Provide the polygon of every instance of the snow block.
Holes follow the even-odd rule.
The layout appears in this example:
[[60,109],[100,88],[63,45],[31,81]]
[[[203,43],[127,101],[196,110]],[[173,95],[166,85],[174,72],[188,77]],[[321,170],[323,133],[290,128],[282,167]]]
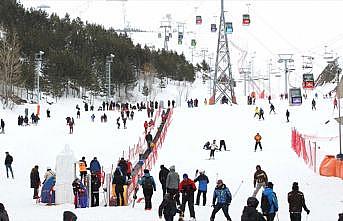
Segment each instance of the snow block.
[[331,155],[326,155],[322,162],[320,166],[320,175],[325,176],[336,176],[336,161],[335,156]]

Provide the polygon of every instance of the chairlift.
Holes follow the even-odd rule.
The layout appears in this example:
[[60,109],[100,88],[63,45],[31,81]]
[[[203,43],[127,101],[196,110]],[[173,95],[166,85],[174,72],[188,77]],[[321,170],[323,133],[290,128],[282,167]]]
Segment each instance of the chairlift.
[[161,38],[162,36],[162,34],[160,33],[158,33],[158,38]]
[[217,30],[216,24],[211,24],[211,32],[216,32]]
[[196,24],[200,24],[198,25],[202,24],[202,17],[200,16],[196,16]]
[[169,33],[169,38],[172,38],[172,33]]
[[166,88],[166,85],[164,81],[161,81],[159,86],[161,87],[159,88]]
[[233,27],[232,22],[226,22],[225,25],[225,33],[228,34],[232,34],[233,32]]
[[196,41],[197,40],[193,39],[191,41],[191,46],[195,47],[196,45]]
[[165,36],[165,41],[169,41],[169,36]]
[[183,34],[184,33],[180,32],[178,34],[178,40],[182,40],[183,38]]
[[275,74],[275,77],[279,78],[280,76],[281,78],[281,74]]
[[249,26],[250,24],[250,15],[248,14],[243,14],[243,18],[242,23],[244,26]]
[[178,39],[178,45],[182,45],[182,39]]

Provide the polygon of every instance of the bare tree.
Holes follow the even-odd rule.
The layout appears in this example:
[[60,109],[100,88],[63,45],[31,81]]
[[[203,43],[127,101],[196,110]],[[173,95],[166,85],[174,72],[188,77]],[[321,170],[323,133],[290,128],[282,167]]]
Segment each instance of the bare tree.
[[20,77],[21,68],[20,57],[20,44],[16,33],[11,34],[7,34],[7,38],[0,39],[0,81],[2,85],[1,92],[2,102],[4,107],[9,107],[9,99],[12,98],[14,85],[18,85]]

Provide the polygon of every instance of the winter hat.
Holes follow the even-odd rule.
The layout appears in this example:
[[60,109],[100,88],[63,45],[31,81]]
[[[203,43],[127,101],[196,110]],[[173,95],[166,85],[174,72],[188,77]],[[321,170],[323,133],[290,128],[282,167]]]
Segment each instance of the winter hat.
[[256,165],[256,170],[260,170],[261,168],[261,166],[260,165]]
[[293,182],[292,189],[292,190],[296,191],[299,190],[299,187],[297,182]]
[[51,170],[51,167],[47,167],[47,170]]
[[160,169],[163,169],[164,167],[163,163],[161,166],[160,164]]
[[257,208],[257,207],[259,203],[259,201],[254,197],[249,197],[247,200],[247,206]]
[[149,173],[149,170],[148,169],[144,169],[144,173]]
[[273,188],[273,183],[272,182],[268,182],[267,185],[267,187],[272,188]]
[[1,212],[5,210],[5,208],[3,204],[1,202],[0,205],[0,210]]
[[217,182],[217,184],[223,184],[223,180],[219,179]]
[[169,168],[169,169],[175,171],[175,166],[174,165]]
[[183,173],[183,179],[187,179],[188,177],[189,176],[185,173],[184,175]]

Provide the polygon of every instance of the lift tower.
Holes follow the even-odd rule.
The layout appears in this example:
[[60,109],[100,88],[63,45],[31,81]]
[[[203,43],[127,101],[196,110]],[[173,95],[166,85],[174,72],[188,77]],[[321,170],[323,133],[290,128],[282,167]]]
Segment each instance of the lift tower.
[[229,101],[232,105],[232,103],[236,104],[236,101],[234,91],[234,81],[232,77],[231,65],[230,60],[230,56],[226,31],[226,26],[224,12],[224,0],[221,0],[221,11],[219,28],[218,33],[218,39],[216,59],[215,68],[214,78],[212,99],[216,104],[221,98],[225,96]]

